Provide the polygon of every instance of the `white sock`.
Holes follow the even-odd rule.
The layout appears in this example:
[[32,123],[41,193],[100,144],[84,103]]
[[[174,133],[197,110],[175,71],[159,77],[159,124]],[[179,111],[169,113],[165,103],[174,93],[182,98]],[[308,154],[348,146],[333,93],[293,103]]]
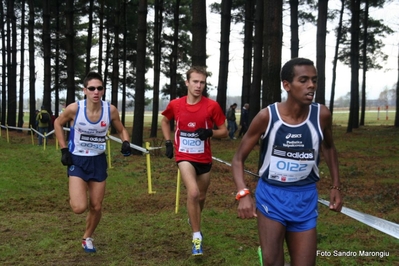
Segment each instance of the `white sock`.
[[201,232],[194,232],[193,235],[193,241],[194,239],[198,239],[202,240],[202,236]]

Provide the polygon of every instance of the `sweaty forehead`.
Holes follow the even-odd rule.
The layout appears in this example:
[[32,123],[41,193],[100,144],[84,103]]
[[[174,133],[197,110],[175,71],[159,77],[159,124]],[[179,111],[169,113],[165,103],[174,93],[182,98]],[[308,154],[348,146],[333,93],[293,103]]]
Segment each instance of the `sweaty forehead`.
[[88,84],[87,87],[92,86],[98,86],[102,85],[102,82],[100,80],[96,79],[92,79],[90,80],[89,80],[87,84]]
[[317,77],[317,72],[315,67],[311,65],[299,65],[294,67],[294,77]]
[[193,72],[190,77],[190,80],[201,81],[202,79],[202,81],[206,79],[206,76],[200,73],[194,72]]

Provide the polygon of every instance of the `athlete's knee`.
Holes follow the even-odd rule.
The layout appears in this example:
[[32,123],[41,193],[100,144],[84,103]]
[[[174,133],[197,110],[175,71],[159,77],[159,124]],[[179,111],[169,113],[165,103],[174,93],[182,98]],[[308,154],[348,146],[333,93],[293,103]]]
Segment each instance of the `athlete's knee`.
[[71,201],[70,200],[70,204],[72,211],[76,214],[80,214],[86,211],[87,209],[87,205],[85,204],[78,204],[74,203]]
[[187,191],[187,195],[188,199],[198,201],[200,200],[200,194],[199,190],[190,190],[192,191]]
[[284,259],[277,257],[270,256],[270,254],[266,254],[263,252],[262,251],[263,266],[282,265]]
[[99,203],[90,203],[90,211],[97,212],[101,212],[102,208],[102,204],[101,202]]

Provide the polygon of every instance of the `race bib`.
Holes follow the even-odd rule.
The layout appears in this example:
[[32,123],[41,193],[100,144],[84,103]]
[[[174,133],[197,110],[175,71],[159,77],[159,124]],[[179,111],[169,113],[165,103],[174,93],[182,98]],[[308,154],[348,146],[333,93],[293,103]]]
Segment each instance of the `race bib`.
[[285,182],[296,182],[307,178],[315,164],[315,160],[314,149],[291,149],[279,146],[275,146],[273,149],[270,162],[269,170],[269,174],[268,178],[276,181]]
[[80,141],[79,145],[85,150],[86,150],[86,153],[93,152],[91,151],[96,151],[96,153],[101,153],[105,151],[106,149],[106,138],[101,136],[97,136],[83,135],[83,133],[80,137]]
[[179,147],[178,151],[184,153],[197,154],[206,152],[205,151],[205,142],[200,140],[195,132],[180,131],[179,146]]

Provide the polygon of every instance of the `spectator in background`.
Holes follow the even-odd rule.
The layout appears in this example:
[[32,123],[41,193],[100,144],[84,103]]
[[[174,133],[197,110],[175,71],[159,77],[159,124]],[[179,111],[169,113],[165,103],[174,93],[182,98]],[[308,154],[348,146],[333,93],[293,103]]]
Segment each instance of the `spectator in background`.
[[236,139],[234,135],[238,128],[236,121],[235,108],[236,110],[237,104],[235,103],[233,103],[227,112],[227,116],[226,116],[228,124],[229,136],[230,139],[234,140]]
[[[54,130],[54,122],[56,118],[56,117],[53,112],[53,111],[50,110],[49,115],[50,113],[50,120],[48,130],[48,132],[52,132],[50,131]],[[53,139],[53,135],[51,133],[48,137],[49,139]]]
[[[39,134],[38,137],[38,145],[42,145],[43,143],[43,138],[40,134],[44,135],[45,135],[48,133],[49,123],[51,122],[50,118],[50,114],[47,111],[44,106],[41,106],[41,110],[38,113],[36,117],[36,119],[38,127]],[[47,137],[45,137],[45,141],[47,141]]]
[[249,123],[249,111],[248,113],[249,108],[249,104],[247,103],[245,103],[243,107],[241,112],[240,123],[241,128],[240,129],[238,137],[240,137],[244,135],[248,129]]

